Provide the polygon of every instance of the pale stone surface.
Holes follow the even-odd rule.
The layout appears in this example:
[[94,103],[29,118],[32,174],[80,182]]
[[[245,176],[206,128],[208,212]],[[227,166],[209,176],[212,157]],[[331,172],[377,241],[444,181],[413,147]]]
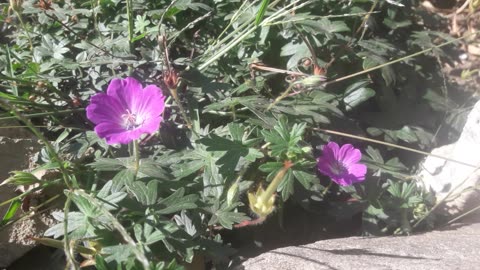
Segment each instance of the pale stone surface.
[[321,241],[303,246],[287,247],[270,251],[248,260],[234,269],[239,270],[268,270],[272,269],[279,270],[301,269],[306,270],[337,269],[369,269],[378,270],[382,269],[401,270],[420,270],[427,269],[431,270],[472,269],[480,269],[480,223],[472,224],[458,224],[442,231],[435,231],[417,235],[393,237],[354,237]]
[[[419,178],[426,188],[435,192],[437,200],[441,200],[447,196],[453,189],[455,189],[448,197],[449,202],[442,208],[439,208],[441,214],[455,215],[480,204],[480,191],[471,189],[480,184],[480,171],[473,167],[430,156],[423,162],[423,169],[419,174]],[[469,114],[468,118],[458,141],[453,144],[443,146],[433,150],[432,154],[448,157],[452,159],[460,161],[476,166],[480,166],[480,100]]]
[[[0,267],[6,267],[15,260],[30,250],[35,244],[27,238],[34,236],[41,236],[48,225],[49,219],[41,216],[33,219],[26,219],[11,226],[4,230],[0,231]],[[8,177],[11,170],[23,170],[28,168],[30,160],[31,154],[39,150],[40,146],[35,140],[21,139],[13,139],[0,137],[0,183]],[[15,187],[7,185],[0,187],[0,203],[18,195],[15,191]],[[0,219],[4,215],[10,204],[0,207]]]

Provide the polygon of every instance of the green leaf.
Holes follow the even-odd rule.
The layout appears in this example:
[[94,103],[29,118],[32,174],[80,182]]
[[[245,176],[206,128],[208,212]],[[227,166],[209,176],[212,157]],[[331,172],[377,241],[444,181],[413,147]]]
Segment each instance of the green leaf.
[[256,19],[255,21],[255,25],[258,26],[262,20],[269,4],[270,2],[270,0],[263,0],[261,4],[257,13]]
[[396,137],[397,137],[402,140],[409,143],[417,142],[418,140],[418,139],[414,131],[409,128],[411,127],[405,126],[403,128],[395,132]]
[[[364,70],[375,67],[388,62],[384,57],[370,53],[366,53],[364,54],[358,54],[360,55],[364,55],[364,57],[363,66]],[[381,71],[382,76],[386,83],[388,87],[389,86],[393,85],[395,83],[396,77],[395,73],[392,67],[390,66],[385,66],[380,69]]]
[[128,160],[129,159],[122,159],[116,158],[118,159],[102,158],[98,158],[92,163],[88,165],[92,167],[98,171],[117,171],[126,167],[125,165]]
[[97,270],[110,270],[110,269],[107,264],[107,263],[103,257],[102,256],[97,254],[96,256],[95,254],[95,266]]
[[372,158],[372,160],[381,164],[385,163],[384,162],[384,160],[381,155],[379,150],[374,148],[370,146],[368,146],[366,151],[368,155]]
[[146,237],[145,244],[150,245],[162,240],[163,240],[167,237],[166,236],[162,231],[156,230],[154,231]]
[[272,151],[271,155],[280,159],[290,159],[294,158],[296,154],[300,154],[304,152],[298,144],[302,139],[302,138],[306,125],[305,123],[298,124],[294,124],[291,130],[288,125],[287,121],[285,117],[281,117],[280,119],[274,127],[274,130],[266,131],[265,129],[261,132],[265,138],[265,140],[271,144],[270,147]]
[[374,90],[370,88],[367,88],[363,87],[353,91],[347,95],[345,96],[343,100],[346,106],[346,110],[349,111],[367,100],[371,98],[376,94]]
[[85,216],[90,217],[94,217],[98,216],[98,209],[89,202],[86,198],[79,196],[72,195],[72,200],[78,208]]
[[[6,66],[7,68],[7,72],[10,77],[14,78],[16,77],[14,72],[12,62],[11,55],[11,51],[9,46],[7,45],[5,45],[6,59],[7,64]],[[12,91],[13,95],[18,96],[19,94],[18,92],[18,88],[16,83],[11,83]]]
[[136,181],[132,183],[128,186],[128,188],[133,194],[137,200],[139,202],[144,205],[148,206],[149,205],[153,205],[156,203],[157,199],[158,181],[156,180],[150,180],[146,186],[145,183],[141,181]]
[[31,173],[19,171],[13,171],[13,176],[10,177],[3,181],[0,185],[1,186],[8,184],[21,185],[31,185],[43,182],[36,177],[36,176]]
[[173,170],[173,174],[176,179],[181,179],[188,176],[193,174],[198,171],[205,166],[204,161],[202,160],[194,160],[192,161],[174,165],[172,169]]
[[[88,219],[83,213],[79,212],[68,212],[68,233],[75,231],[82,231],[86,232],[89,226]],[[53,238],[58,238],[64,235],[64,213],[60,211],[52,213],[53,218],[60,222],[54,225],[45,231],[44,236],[53,236]]]
[[195,194],[191,194],[184,196],[185,192],[184,188],[180,188],[168,197],[164,199],[158,201],[156,208],[157,208],[156,212],[159,214],[170,214],[184,210],[197,208],[197,204],[195,203],[198,199],[198,196]]
[[156,178],[159,179],[170,179],[172,178],[170,174],[159,164],[152,160],[148,159],[141,159],[139,170],[140,176],[143,175]]
[[17,211],[20,207],[22,203],[22,201],[20,200],[13,200],[10,204],[9,208],[8,208],[3,217],[2,222],[1,220],[0,226],[4,225],[10,221],[15,215]]
[[299,21],[299,24],[303,26],[306,30],[312,33],[316,34],[320,32],[326,35],[329,39],[333,38],[333,33],[345,32],[350,31],[349,27],[342,21],[330,21],[330,20],[326,18],[322,18],[319,20],[305,20]]
[[203,196],[212,196],[216,198],[220,198],[223,193],[225,178],[219,173],[219,166],[215,165],[218,160],[218,157],[214,157],[211,153],[204,151],[197,151],[197,154],[199,154],[203,157],[204,167],[204,171],[202,176],[204,189]]
[[134,229],[135,238],[140,242],[144,242],[146,245],[150,245],[155,243],[163,240],[168,236],[164,233],[169,233],[169,231],[167,230],[163,231],[156,228],[152,226],[152,224],[156,226],[154,218],[152,216],[148,216],[144,224],[143,229],[141,224],[135,224]]
[[135,172],[129,169],[125,169],[120,171],[116,174],[112,180],[112,192],[116,192],[121,190],[125,187],[132,184],[134,182],[135,176]]
[[[56,240],[48,238],[42,238],[32,237],[32,240],[41,244],[59,249],[63,249],[64,247],[64,242],[59,240]],[[90,255],[94,255],[96,252],[94,249],[86,247],[81,245],[76,244],[72,244],[72,249],[77,252]]]
[[283,163],[281,162],[267,162],[259,166],[259,170],[263,172],[267,172],[270,173],[270,172],[278,170],[283,167]]
[[249,217],[244,214],[246,213],[236,212],[232,212],[232,207],[226,207],[228,208],[221,209],[215,212],[209,222],[209,225],[213,225],[218,223],[223,227],[228,229],[232,229],[233,228],[233,224],[242,222],[250,219]]
[[283,180],[282,181],[279,185],[277,189],[277,191],[281,192],[282,197],[283,201],[285,201],[293,194],[294,190],[294,181],[293,174],[291,169],[289,169],[286,173]]
[[317,176],[313,174],[303,171],[297,170],[293,170],[292,172],[294,177],[300,182],[305,189],[309,190],[314,183],[319,183],[319,180]]

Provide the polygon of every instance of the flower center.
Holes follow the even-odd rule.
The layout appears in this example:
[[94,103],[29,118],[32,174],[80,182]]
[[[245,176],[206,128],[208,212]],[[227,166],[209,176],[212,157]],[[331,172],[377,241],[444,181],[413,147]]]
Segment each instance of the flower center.
[[137,115],[130,112],[131,111],[127,109],[125,114],[124,114],[121,116],[124,121],[124,125],[127,130],[132,130],[136,128],[142,124],[138,122]]
[[342,175],[348,173],[348,170],[343,163],[339,161],[334,161],[331,166],[331,170],[334,174],[338,175]]

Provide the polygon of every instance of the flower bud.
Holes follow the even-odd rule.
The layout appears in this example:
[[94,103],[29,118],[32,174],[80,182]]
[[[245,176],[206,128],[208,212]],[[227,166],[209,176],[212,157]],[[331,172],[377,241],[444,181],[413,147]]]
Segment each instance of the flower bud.
[[170,89],[176,89],[178,84],[179,78],[177,73],[175,70],[171,69],[172,70],[164,71],[163,78],[165,85]]
[[263,186],[259,186],[256,192],[249,192],[248,195],[250,209],[257,215],[260,217],[266,217],[273,212],[274,208],[275,198],[275,194],[267,194],[270,195],[266,198],[265,199],[266,191],[261,187]]
[[326,81],[326,77],[322,75],[312,75],[300,81],[300,82],[303,86],[308,87],[318,86],[322,84],[322,83]]
[[228,206],[232,205],[233,202],[236,197],[237,197],[238,193],[238,184],[236,181],[229,189],[227,193],[227,202]]

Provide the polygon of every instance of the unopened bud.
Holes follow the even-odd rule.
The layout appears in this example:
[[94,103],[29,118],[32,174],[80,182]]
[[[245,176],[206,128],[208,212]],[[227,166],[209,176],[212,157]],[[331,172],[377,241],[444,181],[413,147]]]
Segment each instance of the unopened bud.
[[227,193],[227,202],[228,206],[232,205],[233,201],[237,198],[238,192],[238,184],[236,181],[229,189]]
[[257,215],[262,218],[266,217],[272,213],[274,209],[275,198],[275,194],[271,194],[270,193],[268,197],[264,197],[266,192],[262,187],[263,186],[259,186],[256,192],[249,192],[248,195],[250,209]]
[[320,86],[322,83],[326,81],[326,77],[322,75],[312,75],[314,76],[310,76],[300,81],[300,85],[301,84],[306,87]]
[[178,84],[178,79],[179,79],[178,75],[176,71],[172,69],[173,70],[164,71],[163,78],[165,85],[170,89],[176,89]]

